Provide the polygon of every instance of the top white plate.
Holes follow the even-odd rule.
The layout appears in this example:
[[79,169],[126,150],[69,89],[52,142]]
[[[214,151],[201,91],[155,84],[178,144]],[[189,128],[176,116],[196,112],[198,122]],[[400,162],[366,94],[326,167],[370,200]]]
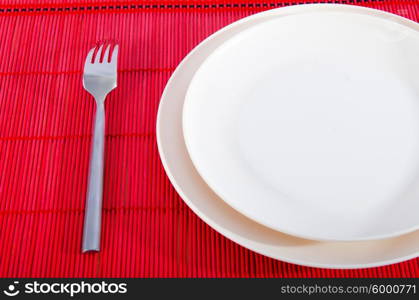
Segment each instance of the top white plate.
[[348,12],[330,12],[319,9],[305,14],[292,15],[258,24],[238,34],[220,46],[202,65],[194,77],[187,93],[183,114],[183,127],[186,145],[192,160],[201,176],[218,195],[233,207],[250,218],[273,229],[304,238],[324,240],[360,240],[390,237],[415,230],[419,227],[419,113],[419,24],[388,20],[382,17]]

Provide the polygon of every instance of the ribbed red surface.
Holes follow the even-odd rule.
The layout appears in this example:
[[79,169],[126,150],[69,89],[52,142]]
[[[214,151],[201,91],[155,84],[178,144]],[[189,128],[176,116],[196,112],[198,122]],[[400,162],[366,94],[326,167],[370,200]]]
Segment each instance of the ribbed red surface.
[[[182,58],[203,39],[225,25],[262,10],[295,3],[291,1],[94,1],[48,0],[41,6],[34,0],[3,0],[0,8],[0,277],[7,277],[298,277],[419,277],[419,259],[385,267],[360,270],[329,270],[303,267],[273,260],[247,250],[226,239],[201,221],[182,201],[171,186],[159,161],[155,135],[155,124],[159,98],[170,75]],[[94,102],[81,86],[82,66],[88,49],[100,39],[117,39],[121,45],[119,85],[106,101],[107,125],[102,250],[99,254],[80,254]],[[353,3],[389,11],[419,21],[419,1],[366,1],[332,1],[344,3]]]

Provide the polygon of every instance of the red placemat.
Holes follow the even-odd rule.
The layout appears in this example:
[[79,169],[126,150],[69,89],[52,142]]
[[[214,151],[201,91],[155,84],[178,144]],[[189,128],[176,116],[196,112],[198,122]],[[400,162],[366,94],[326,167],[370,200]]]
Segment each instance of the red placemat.
[[[169,77],[182,58],[197,44],[216,30],[243,17],[263,10],[298,3],[291,1],[143,1],[47,0],[41,5],[35,0],[3,0],[0,6],[0,194],[0,277],[378,277],[417,277],[419,273],[419,259],[384,267],[359,270],[330,270],[304,267],[273,260],[248,250],[223,237],[204,223],[187,207],[176,193],[167,178],[158,157],[155,133],[156,115],[160,96]],[[102,251],[97,254],[80,254],[94,102],[81,85],[83,63],[88,50],[100,39],[117,39],[120,44],[119,87],[106,99],[106,144]],[[414,20],[419,21],[419,4],[417,0],[352,0],[335,1],[309,1],[356,4],[392,12]]]

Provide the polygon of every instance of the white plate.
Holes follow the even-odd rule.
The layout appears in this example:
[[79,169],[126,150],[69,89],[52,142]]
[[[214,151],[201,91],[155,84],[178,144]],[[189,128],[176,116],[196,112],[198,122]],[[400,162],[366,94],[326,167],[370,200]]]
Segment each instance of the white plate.
[[315,6],[308,12],[269,20],[242,31],[218,47],[205,61],[196,73],[188,89],[183,114],[184,137],[191,158],[201,176],[218,195],[241,213],[263,225],[282,232],[309,239],[350,241],[384,238],[399,235],[419,228],[419,25],[399,18],[389,20],[388,15],[373,15],[343,9],[332,11],[326,6]]
[[[304,5],[283,8],[272,10],[243,19],[224,28],[208,38],[193,50],[181,63],[171,77],[162,96],[159,108],[157,123],[157,138],[159,151],[163,165],[172,184],[188,206],[206,223],[220,233],[235,242],[249,249],[272,258],[284,261],[308,266],[332,268],[361,268],[385,265],[402,261],[419,256],[419,230],[399,237],[373,241],[351,242],[320,242],[301,239],[272,230],[252,221],[236,211],[219,198],[205,183],[196,171],[190,159],[183,139],[182,126],[182,112],[186,91],[193,76],[201,64],[219,45],[244,29],[264,21],[285,16],[308,12],[319,5]],[[397,19],[407,23],[411,22],[399,17],[379,11],[350,6],[330,5],[323,5],[325,9],[332,11],[350,11],[386,17],[390,19]]]

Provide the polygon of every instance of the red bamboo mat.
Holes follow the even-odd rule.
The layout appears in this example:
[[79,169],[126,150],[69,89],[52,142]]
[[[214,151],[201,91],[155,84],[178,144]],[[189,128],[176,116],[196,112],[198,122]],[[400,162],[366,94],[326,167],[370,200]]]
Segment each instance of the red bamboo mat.
[[[47,0],[41,5],[35,0],[2,0],[0,7],[0,277],[415,277],[419,276],[419,259],[384,267],[359,270],[330,270],[304,267],[273,260],[250,251],[221,236],[200,220],[183,202],[171,186],[160,163],[156,146],[155,123],[160,96],[169,77],[182,58],[203,39],[220,28],[241,18],[263,10],[298,3],[294,1],[141,1]],[[80,254],[94,102],[81,86],[82,68],[86,53],[97,40],[116,39],[120,44],[119,87],[106,99],[106,144],[102,251],[97,254]],[[419,22],[419,4],[417,0],[348,1],[328,1],[329,2],[354,4],[386,10]]]

